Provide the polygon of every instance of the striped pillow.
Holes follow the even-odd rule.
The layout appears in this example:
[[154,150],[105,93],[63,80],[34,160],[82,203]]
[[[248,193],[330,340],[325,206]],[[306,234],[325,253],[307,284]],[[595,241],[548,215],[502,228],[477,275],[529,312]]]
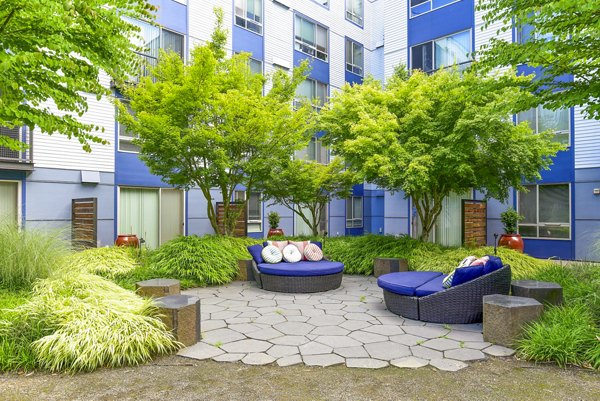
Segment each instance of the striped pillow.
[[305,247],[311,242],[309,241],[289,241],[289,244],[296,246],[300,252],[301,256],[302,254],[302,259],[300,260],[306,260],[304,253],[305,249]]
[[267,241],[267,244],[270,245],[277,247],[280,251],[284,251],[282,250],[288,245],[289,241],[285,240],[286,241]]
[[282,261],[283,256],[281,251],[275,246],[271,245],[269,245],[262,250],[261,255],[265,262],[275,264],[273,263],[278,263]]
[[292,244],[288,244],[283,250],[283,260],[286,262],[290,263],[294,263],[298,262],[302,259],[302,255],[296,246]]
[[315,244],[310,243],[305,247],[304,251],[304,255],[307,261],[319,261],[323,259],[323,253],[321,249]]

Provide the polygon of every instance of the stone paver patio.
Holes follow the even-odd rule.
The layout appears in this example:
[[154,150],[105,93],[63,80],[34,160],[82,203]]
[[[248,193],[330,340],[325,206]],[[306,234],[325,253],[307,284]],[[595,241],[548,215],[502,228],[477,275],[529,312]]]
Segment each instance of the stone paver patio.
[[232,362],[237,361],[251,365],[277,363],[280,367],[303,363],[310,366],[325,366],[344,364],[348,367],[369,368],[380,368],[392,365],[397,367],[416,368],[430,365],[442,370],[455,371],[468,366],[467,362],[484,359],[486,355],[509,356],[513,354],[513,350],[483,342],[482,324],[460,325],[446,325],[427,323],[402,318],[386,310],[381,291],[373,277],[344,276],[341,288],[329,292],[309,294],[290,294],[270,292],[258,289],[254,282],[234,282],[226,286],[192,289],[182,293],[201,297],[202,341],[181,351],[179,355],[190,358]]

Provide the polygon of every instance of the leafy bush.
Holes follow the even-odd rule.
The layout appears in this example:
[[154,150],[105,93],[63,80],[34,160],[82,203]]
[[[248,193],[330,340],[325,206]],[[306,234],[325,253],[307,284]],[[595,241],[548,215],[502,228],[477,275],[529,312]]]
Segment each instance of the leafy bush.
[[19,229],[15,224],[0,223],[0,287],[15,290],[31,288],[35,280],[49,276],[53,270],[59,267],[64,256],[69,253],[69,245],[61,236],[61,232],[52,232],[35,229]]
[[583,304],[574,304],[561,307],[552,307],[537,321],[532,323],[526,328],[523,339],[519,341],[517,349],[527,359],[540,362],[547,362],[552,361],[563,367],[569,364],[600,367],[600,356],[598,352],[600,331],[594,324],[594,320],[590,311]]
[[250,258],[246,246],[256,243],[258,241],[248,238],[235,238],[223,236],[206,236],[200,237],[193,235],[191,236],[181,236],[164,244],[150,256],[150,267],[162,276],[182,280],[187,280],[187,284],[199,286],[228,283],[234,279],[238,272],[237,260]]
[[138,263],[134,256],[137,250],[129,247],[104,247],[102,248],[94,248],[73,254],[68,259],[68,267],[76,271],[78,271],[96,274],[109,279],[116,279],[117,277],[126,275],[135,269]]
[[23,330],[16,335],[12,335],[10,328],[14,324],[20,321],[20,316],[13,309],[25,303],[29,300],[30,296],[27,292],[12,292],[0,289],[0,371],[25,370],[31,370],[35,368],[35,354],[31,346],[32,342],[40,338],[44,335],[40,327],[36,326],[30,327],[23,327]]

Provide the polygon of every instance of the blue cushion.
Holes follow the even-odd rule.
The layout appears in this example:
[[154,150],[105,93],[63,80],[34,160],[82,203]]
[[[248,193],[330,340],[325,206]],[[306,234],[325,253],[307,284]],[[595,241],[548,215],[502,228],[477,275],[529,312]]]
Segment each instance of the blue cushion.
[[318,241],[309,241],[312,243],[316,245],[322,250],[323,250],[323,247],[322,242]]
[[445,274],[445,275],[438,276],[424,284],[415,289],[415,296],[420,297],[424,297],[447,289],[443,287],[442,283],[445,277],[449,276]]
[[263,246],[259,244],[255,244],[257,245],[248,246],[247,249],[256,263],[259,264],[263,263],[264,261],[262,257],[261,253],[263,249]]
[[484,274],[487,274],[500,269],[503,265],[501,259],[498,257],[490,255],[487,256],[489,256],[489,260],[485,263],[484,268]]
[[484,265],[477,265],[475,266],[471,266],[467,267],[459,268],[455,270],[453,279],[452,280],[452,287],[462,284],[482,276],[484,273]]
[[398,272],[386,274],[379,277],[377,281],[378,286],[390,292],[402,295],[414,296],[416,288],[417,288],[436,277],[443,275],[439,272],[409,271],[411,272]]
[[340,262],[327,261],[323,260],[318,262],[304,261],[293,263],[284,262],[273,264],[264,263],[258,265],[260,272],[266,274],[282,276],[316,276],[336,274],[342,272],[344,269],[344,265]]

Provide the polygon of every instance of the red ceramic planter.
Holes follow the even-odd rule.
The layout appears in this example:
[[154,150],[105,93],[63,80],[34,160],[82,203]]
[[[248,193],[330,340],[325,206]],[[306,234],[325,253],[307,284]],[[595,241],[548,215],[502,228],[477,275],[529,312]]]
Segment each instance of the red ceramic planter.
[[276,229],[270,228],[268,232],[268,233],[267,237],[280,236],[284,236],[284,233],[282,229],[278,228],[276,228]]
[[139,241],[138,237],[134,234],[119,234],[115,242],[115,245],[120,246],[128,246],[135,247],[135,248],[139,247]]
[[498,245],[510,248],[522,253],[524,252],[524,243],[522,238],[520,234],[502,234],[499,240]]

